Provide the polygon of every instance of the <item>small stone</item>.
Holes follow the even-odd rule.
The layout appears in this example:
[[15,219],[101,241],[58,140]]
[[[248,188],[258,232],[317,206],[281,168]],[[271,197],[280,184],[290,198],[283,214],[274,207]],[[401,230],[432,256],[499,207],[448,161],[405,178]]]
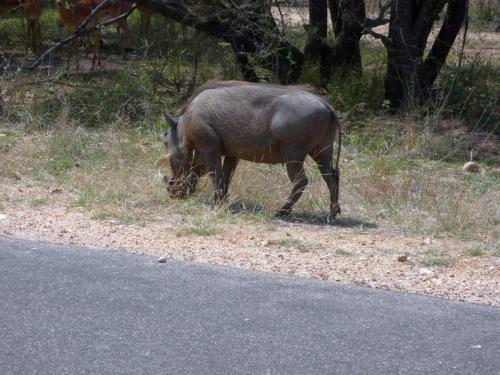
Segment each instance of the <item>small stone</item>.
[[406,262],[408,260],[408,256],[406,255],[401,255],[397,257],[398,262]]
[[471,173],[476,173],[480,172],[480,168],[478,164],[474,162],[466,162],[463,167],[463,171]]
[[422,244],[426,245],[430,245],[432,242],[431,238],[425,238],[424,240],[423,238]]
[[483,347],[480,345],[471,345],[470,347],[474,349],[480,349]]
[[329,279],[329,275],[328,274],[324,272],[320,272],[319,274],[318,272],[319,279],[320,277],[323,281],[327,281]]
[[167,259],[167,258],[163,256],[162,258],[161,256],[158,260],[159,263],[166,263]]
[[270,243],[270,240],[267,239],[263,241],[262,240],[261,245],[262,247],[266,247],[270,245],[271,241]]
[[428,275],[433,274],[433,271],[427,268],[420,268],[419,271],[420,274],[424,275]]
[[4,214],[0,214],[0,220],[6,219],[7,217],[8,216]]

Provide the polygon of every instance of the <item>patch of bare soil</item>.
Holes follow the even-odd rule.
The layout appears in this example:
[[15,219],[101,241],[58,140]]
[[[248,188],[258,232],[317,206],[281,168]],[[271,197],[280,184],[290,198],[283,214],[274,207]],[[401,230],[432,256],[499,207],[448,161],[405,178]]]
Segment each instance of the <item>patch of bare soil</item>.
[[[445,298],[500,306],[499,290],[500,270],[500,259],[494,249],[483,249],[479,254],[472,255],[478,244],[469,242],[412,237],[375,229],[352,228],[347,225],[343,226],[310,225],[278,220],[272,222],[272,227],[267,223],[242,223],[223,226],[211,236],[180,235],[177,218],[164,217],[141,225],[133,224],[127,225],[111,220],[94,220],[86,209],[71,207],[71,195],[55,187],[31,187],[22,180],[14,184],[11,179],[0,183],[0,193],[4,198],[0,210],[0,234],[26,239],[87,246],[93,248],[131,251],[137,253],[188,261],[225,265],[267,272],[275,272],[333,282],[352,283],[374,287],[437,296]],[[32,202],[45,202],[38,206]]]

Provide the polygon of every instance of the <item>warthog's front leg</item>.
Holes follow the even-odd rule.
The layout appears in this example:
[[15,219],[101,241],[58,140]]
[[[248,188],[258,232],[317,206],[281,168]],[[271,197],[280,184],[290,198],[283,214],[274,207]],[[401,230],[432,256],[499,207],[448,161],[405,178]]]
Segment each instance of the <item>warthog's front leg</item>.
[[200,124],[197,130],[196,148],[200,152],[208,167],[215,189],[214,198],[215,203],[220,203],[224,197],[224,178],[222,168],[221,144],[220,139],[213,129],[207,125],[203,124],[203,125]]

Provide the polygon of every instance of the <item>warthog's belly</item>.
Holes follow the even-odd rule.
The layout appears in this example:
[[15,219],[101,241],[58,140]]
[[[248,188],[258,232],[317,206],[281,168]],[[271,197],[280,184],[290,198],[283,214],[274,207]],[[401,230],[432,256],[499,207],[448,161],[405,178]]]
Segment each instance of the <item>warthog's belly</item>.
[[250,146],[247,144],[243,147],[238,147],[238,145],[233,145],[227,148],[223,146],[222,152],[223,156],[229,156],[252,162],[270,164],[283,163],[284,159],[281,152],[281,144],[275,143],[271,145],[261,146],[254,144]]

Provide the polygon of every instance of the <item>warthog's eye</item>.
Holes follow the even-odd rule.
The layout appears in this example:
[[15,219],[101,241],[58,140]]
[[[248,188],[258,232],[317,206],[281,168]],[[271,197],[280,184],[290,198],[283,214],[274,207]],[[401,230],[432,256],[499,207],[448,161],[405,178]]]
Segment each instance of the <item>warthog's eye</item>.
[[170,176],[165,175],[163,176],[163,180],[167,185],[171,186],[173,183],[173,178]]

